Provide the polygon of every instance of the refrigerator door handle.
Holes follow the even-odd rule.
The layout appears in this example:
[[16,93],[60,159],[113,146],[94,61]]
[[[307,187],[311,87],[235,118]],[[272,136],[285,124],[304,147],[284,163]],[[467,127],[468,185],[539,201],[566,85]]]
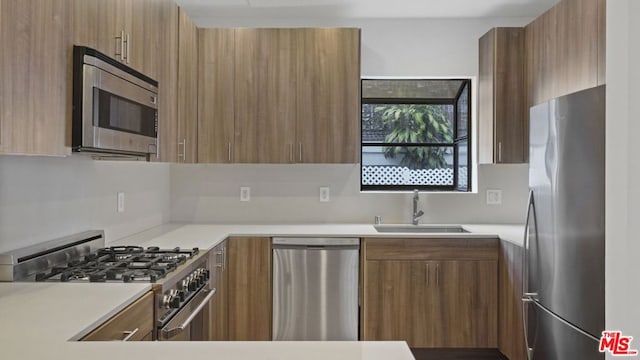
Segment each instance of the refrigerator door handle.
[[525,226],[523,248],[523,258],[522,281],[523,286],[522,307],[522,311],[523,329],[525,341],[527,360],[532,360],[533,350],[529,345],[527,311],[527,305],[534,302],[534,298],[538,295],[535,293],[528,292],[528,259],[529,237],[529,231],[531,215],[534,205],[533,190],[530,190],[529,193]]
[[527,305],[535,302],[531,297],[525,296],[522,299],[522,312],[523,324],[524,336],[526,352],[526,360],[532,360],[533,354],[533,348],[529,344],[528,328],[527,317]]

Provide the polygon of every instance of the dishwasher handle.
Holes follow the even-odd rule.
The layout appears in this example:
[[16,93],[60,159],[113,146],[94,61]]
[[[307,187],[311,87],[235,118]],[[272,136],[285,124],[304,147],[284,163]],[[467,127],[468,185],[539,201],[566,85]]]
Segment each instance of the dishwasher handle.
[[274,248],[277,247],[297,247],[312,248],[329,247],[333,248],[338,247],[360,247],[360,238],[332,237],[280,237],[278,238],[273,238],[272,244]]

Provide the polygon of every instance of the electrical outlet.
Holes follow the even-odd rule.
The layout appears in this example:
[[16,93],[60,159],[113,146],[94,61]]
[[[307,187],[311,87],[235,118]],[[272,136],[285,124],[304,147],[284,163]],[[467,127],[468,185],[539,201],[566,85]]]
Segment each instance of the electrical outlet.
[[319,201],[322,202],[329,202],[330,200],[330,188],[328,187],[320,187],[319,192]]
[[249,202],[250,200],[250,187],[241,187],[240,190],[240,201],[243,202]]
[[117,212],[120,213],[124,212],[125,210],[124,204],[125,198],[125,193],[123,192],[118,192],[117,195]]
[[501,205],[502,203],[502,191],[500,190],[494,189],[496,190],[489,190],[489,188],[486,192],[486,204],[489,205]]

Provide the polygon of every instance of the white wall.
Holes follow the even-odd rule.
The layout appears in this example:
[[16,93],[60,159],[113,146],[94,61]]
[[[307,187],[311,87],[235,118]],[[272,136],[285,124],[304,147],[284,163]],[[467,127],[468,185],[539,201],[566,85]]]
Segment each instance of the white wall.
[[[190,222],[296,222],[371,222],[374,215],[382,215],[387,222],[408,222],[410,203],[409,196],[404,194],[359,194],[359,171],[357,166],[333,165],[260,166],[256,165],[171,165],[172,185],[172,220]],[[530,18],[490,19],[331,19],[270,19],[266,18],[240,19],[203,19],[191,14],[198,25],[204,27],[352,26],[362,28],[362,76],[465,76],[476,77],[478,73],[478,39],[493,26],[522,26],[530,22]],[[480,194],[434,194],[422,197],[421,205],[426,211],[425,222],[449,222],[524,223],[527,191],[527,165],[487,165],[479,168],[478,187]],[[484,192],[486,188],[503,190],[503,206],[485,206]],[[318,202],[318,186],[331,185],[332,201],[327,204]],[[252,201],[247,204],[238,201],[240,184],[253,187]]]
[[634,337],[632,344],[634,349],[640,349],[640,260],[640,234],[638,227],[640,216],[640,164],[638,160],[637,139],[640,132],[640,90],[637,86],[640,82],[640,44],[638,40],[640,36],[640,0],[607,0],[607,58],[606,70],[607,76],[606,176],[606,329],[618,329]]
[[[183,222],[248,223],[372,223],[375,215],[381,215],[386,223],[409,222],[411,214],[411,194],[359,193],[359,167],[355,165],[171,165],[171,216],[174,221]],[[524,223],[527,192],[527,165],[504,165],[500,166],[481,166],[479,177],[481,192],[477,194],[421,194],[420,208],[425,211],[422,222],[443,223]],[[503,206],[486,206],[484,192],[487,186],[503,189]],[[331,202],[319,203],[319,186],[329,186],[331,191]],[[239,202],[240,186],[251,186],[251,202]]]
[[[65,158],[30,157],[20,156],[0,156],[0,253],[17,248],[91,229],[105,229],[108,242],[165,222],[169,221],[169,165],[137,162],[123,162],[95,161],[80,154]],[[116,192],[125,192],[125,212],[117,213]]]

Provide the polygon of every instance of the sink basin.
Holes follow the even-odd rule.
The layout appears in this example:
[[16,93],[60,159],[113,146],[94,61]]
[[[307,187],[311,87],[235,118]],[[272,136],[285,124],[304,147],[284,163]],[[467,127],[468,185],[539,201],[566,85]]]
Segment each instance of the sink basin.
[[377,232],[384,233],[466,233],[470,232],[460,226],[454,225],[450,226],[446,225],[419,225],[391,224],[386,225],[373,225]]

